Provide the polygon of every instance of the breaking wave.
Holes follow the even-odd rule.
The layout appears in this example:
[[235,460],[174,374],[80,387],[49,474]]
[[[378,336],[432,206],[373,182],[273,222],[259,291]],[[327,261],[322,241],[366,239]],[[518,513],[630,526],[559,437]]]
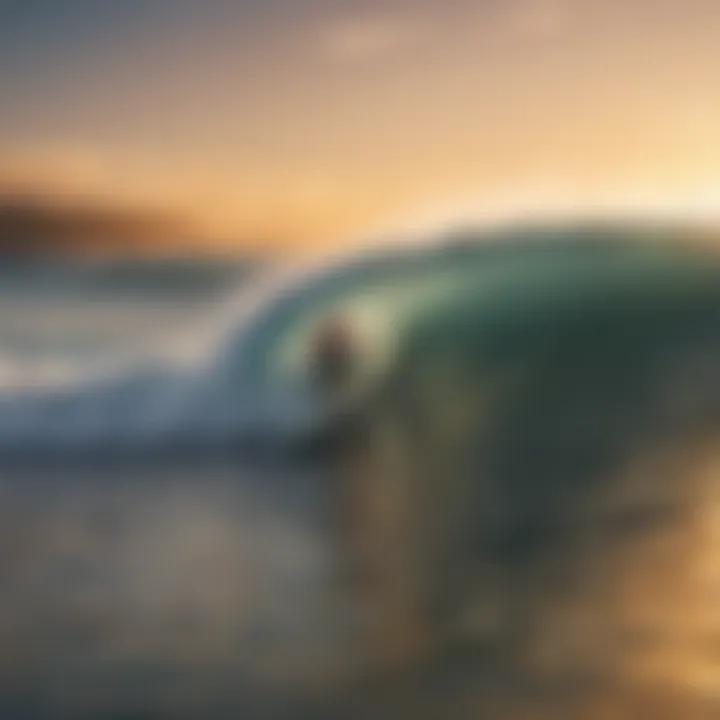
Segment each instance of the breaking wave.
[[[370,496],[354,496],[350,514],[338,522],[361,546],[369,567],[361,595],[394,622],[379,644],[397,642],[399,620],[416,611],[435,654],[406,675],[384,673],[385,682],[354,695],[340,715],[411,717],[420,702],[442,709],[436,717],[591,717],[588,708],[604,707],[608,715],[650,717],[661,707],[682,718],[717,707],[717,610],[712,568],[717,566],[717,440],[720,427],[720,272],[716,255],[671,242],[647,242],[643,233],[532,233],[492,243],[468,234],[408,250],[363,252],[349,261],[270,278],[237,293],[204,327],[207,353],[196,365],[170,370],[165,363],[62,390],[8,393],[0,406],[0,448],[58,446],[80,452],[122,441],[135,448],[168,443],[177,450],[191,438],[233,444],[247,429],[307,426],[308,344],[318,321],[337,311],[359,330],[363,433],[341,470],[368,483]],[[275,510],[294,483],[277,484],[261,538],[249,520],[258,489],[231,463],[217,486],[201,468],[163,495],[148,479],[138,480],[127,498],[132,518],[103,551],[106,560],[130,542],[130,570],[141,573],[140,619],[151,618],[161,640],[166,637],[142,604],[158,597],[196,601],[195,628],[218,622],[205,670],[236,660],[228,639],[243,623],[225,601],[244,603],[247,575],[235,567],[237,538],[279,570],[258,569],[261,599],[250,606],[286,623],[276,657],[282,678],[309,669],[292,592],[278,578],[311,568],[305,580],[316,584],[302,596],[309,607],[335,578],[326,568],[329,529],[310,523],[298,530],[299,505],[332,486],[298,480],[292,498]],[[154,577],[176,553],[176,540],[188,543],[214,573],[198,588],[189,575],[168,574],[177,585],[158,585]],[[337,638],[337,629],[316,606],[308,610],[315,641]],[[398,501],[404,476],[413,491],[409,507]],[[77,491],[83,499],[105,493],[90,484]],[[108,605],[136,628],[114,598]],[[249,669],[259,656],[246,649]]]

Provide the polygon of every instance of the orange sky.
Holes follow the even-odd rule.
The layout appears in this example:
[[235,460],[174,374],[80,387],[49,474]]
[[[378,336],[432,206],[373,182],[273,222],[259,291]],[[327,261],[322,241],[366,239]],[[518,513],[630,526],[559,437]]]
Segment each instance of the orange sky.
[[419,226],[436,221],[564,209],[609,211],[637,206],[712,214],[720,204],[720,42],[720,4],[713,0],[449,0],[442,3],[422,0],[154,0],[145,3],[93,0],[24,0],[0,5],[0,191],[37,194],[54,200],[162,208],[188,217],[200,236],[224,243],[258,243],[285,249],[324,245],[399,226]]

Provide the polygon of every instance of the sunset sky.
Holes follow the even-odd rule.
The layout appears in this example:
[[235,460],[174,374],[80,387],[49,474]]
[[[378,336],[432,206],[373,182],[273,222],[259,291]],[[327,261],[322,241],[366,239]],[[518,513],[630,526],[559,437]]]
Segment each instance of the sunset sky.
[[720,3],[713,0],[169,0],[0,0],[0,199],[23,197],[58,205],[158,209],[181,219],[189,234],[213,242],[287,249],[325,246],[383,230],[456,219],[496,217],[557,208],[609,212],[631,206],[713,213],[720,203]]

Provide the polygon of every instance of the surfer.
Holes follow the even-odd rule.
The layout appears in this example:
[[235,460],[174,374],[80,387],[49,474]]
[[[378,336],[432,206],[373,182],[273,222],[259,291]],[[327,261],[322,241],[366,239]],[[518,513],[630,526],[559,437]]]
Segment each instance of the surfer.
[[331,316],[321,326],[315,338],[313,353],[314,369],[314,377],[317,388],[325,400],[337,401],[350,380],[353,363],[352,358],[352,340],[350,331],[346,323],[338,316]]

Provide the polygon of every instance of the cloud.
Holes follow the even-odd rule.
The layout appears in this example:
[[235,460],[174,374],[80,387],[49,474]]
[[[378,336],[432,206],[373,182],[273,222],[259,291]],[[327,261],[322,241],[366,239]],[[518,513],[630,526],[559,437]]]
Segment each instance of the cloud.
[[514,36],[527,40],[551,40],[563,36],[577,23],[577,9],[565,0],[522,0],[507,7],[506,23],[507,28]]
[[426,32],[426,27],[416,19],[397,15],[360,15],[336,18],[326,22],[319,28],[318,35],[319,48],[322,55],[327,58],[339,61],[359,61],[380,59],[415,46]]

